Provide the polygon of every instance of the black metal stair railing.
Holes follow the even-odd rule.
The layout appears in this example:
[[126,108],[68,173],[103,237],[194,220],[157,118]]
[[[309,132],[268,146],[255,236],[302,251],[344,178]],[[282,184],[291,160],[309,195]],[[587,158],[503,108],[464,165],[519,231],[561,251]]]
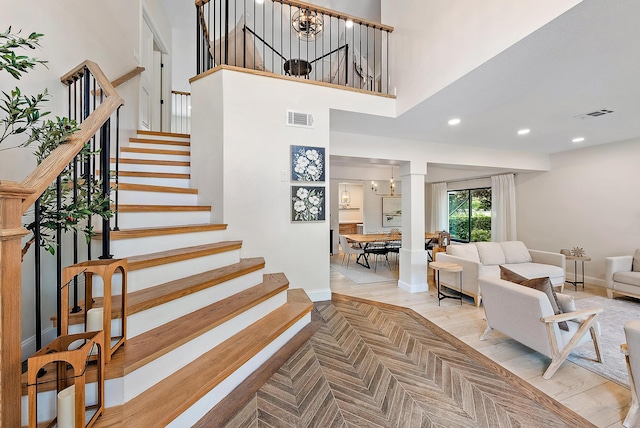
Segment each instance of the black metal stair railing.
[[316,7],[293,0],[265,0],[261,2],[253,0],[196,0],[196,24],[197,74],[202,73],[219,65],[229,65],[340,85],[378,93],[389,94],[389,40],[393,27],[356,18],[332,10]]
[[[70,162],[49,188],[35,203],[33,232],[35,239],[35,281],[36,349],[42,349],[42,320],[41,313],[43,274],[41,250],[43,239],[42,232],[54,236],[44,237],[50,239],[49,250],[56,254],[57,319],[61,320],[61,289],[67,284],[62,284],[63,259],[72,260],[73,264],[94,258],[89,236],[93,235],[94,219],[90,212],[99,212],[105,215],[101,219],[101,237],[102,247],[98,258],[112,258],[110,251],[110,216],[115,215],[115,228],[117,228],[117,173],[115,177],[116,188],[111,192],[111,145],[115,144],[115,163],[117,172],[119,156],[119,106],[114,114],[104,122],[97,133],[85,144],[85,148]],[[68,88],[68,118],[80,125],[102,104],[107,96],[87,66],[62,81]],[[78,312],[82,310],[79,301],[83,298],[84,292],[83,284],[79,284],[77,276],[70,285],[73,289],[73,300],[71,312]],[[47,206],[55,208],[52,215],[57,216],[55,225],[43,212]],[[86,213],[86,218],[81,220],[70,218],[68,213],[73,211]],[[60,322],[56,325],[60,336]],[[85,233],[87,237],[80,237],[80,233]]]

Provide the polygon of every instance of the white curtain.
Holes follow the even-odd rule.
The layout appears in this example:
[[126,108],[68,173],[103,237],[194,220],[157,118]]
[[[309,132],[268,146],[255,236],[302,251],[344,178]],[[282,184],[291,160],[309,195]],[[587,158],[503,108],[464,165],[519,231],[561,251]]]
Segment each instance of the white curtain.
[[492,187],[492,197],[491,240],[497,242],[516,240],[516,206],[515,193],[514,174],[506,174],[491,177]]
[[431,211],[429,228],[429,232],[448,230],[448,206],[447,183],[443,182],[444,183],[436,183],[431,185]]

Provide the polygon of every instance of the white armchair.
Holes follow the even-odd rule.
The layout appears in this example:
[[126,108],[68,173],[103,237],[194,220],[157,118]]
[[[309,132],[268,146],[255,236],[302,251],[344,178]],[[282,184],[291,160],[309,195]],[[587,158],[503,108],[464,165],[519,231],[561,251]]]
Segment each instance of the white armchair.
[[[574,348],[588,340],[587,332],[591,333],[598,361],[603,362],[598,342],[599,334],[599,326],[596,321],[598,313],[602,312],[602,308],[579,310],[573,310],[572,297],[557,292],[559,304],[565,313],[555,315],[548,297],[544,292],[497,278],[480,277],[479,281],[482,292],[487,324],[487,329],[479,340],[486,340],[494,328],[501,332],[551,359],[551,363],[543,375],[543,379],[550,379]],[[561,330],[557,324],[561,321],[567,321],[569,331]]]
[[634,257],[640,259],[640,250],[636,250],[636,256],[629,255],[623,256],[609,257],[605,258],[605,278],[608,298],[613,298],[615,294],[619,294],[634,297],[640,297],[640,271],[634,268]]
[[623,425],[628,428],[635,426],[640,408],[638,397],[640,393],[640,383],[636,382],[635,377],[640,376],[640,320],[632,320],[627,322],[624,326],[625,335],[627,343],[621,345],[621,352],[625,355],[629,377],[632,401],[630,408],[624,421]]

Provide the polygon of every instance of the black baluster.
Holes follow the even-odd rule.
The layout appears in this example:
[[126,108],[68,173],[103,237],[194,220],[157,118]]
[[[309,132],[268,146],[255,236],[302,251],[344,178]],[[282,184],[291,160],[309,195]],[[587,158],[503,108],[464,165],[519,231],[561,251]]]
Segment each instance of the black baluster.
[[[111,121],[109,118],[103,125],[100,130],[100,140],[101,144],[100,151],[100,178],[102,181],[102,196],[108,201],[110,197],[109,162],[110,158],[110,139]],[[102,255],[98,258],[103,259],[110,259],[114,257],[110,254],[110,220],[103,218],[102,221]]]
[[41,224],[41,209],[40,198],[38,198],[35,203],[34,222],[35,226],[33,231],[34,235],[35,250],[35,311],[36,333],[36,347],[39,351],[42,347],[42,328],[41,305],[42,307],[41,298],[41,250],[40,244],[41,236],[40,230]]

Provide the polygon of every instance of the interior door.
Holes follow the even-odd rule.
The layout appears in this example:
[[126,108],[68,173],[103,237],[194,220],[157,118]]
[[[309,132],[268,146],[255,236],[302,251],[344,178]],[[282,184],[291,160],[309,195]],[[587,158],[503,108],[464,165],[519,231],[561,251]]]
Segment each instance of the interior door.
[[146,70],[141,74],[140,97],[140,110],[139,114],[140,122],[140,129],[148,130],[152,130],[153,124],[153,103],[154,57],[154,38],[153,33],[146,20],[143,20],[141,40],[141,53],[140,57],[141,65]]

